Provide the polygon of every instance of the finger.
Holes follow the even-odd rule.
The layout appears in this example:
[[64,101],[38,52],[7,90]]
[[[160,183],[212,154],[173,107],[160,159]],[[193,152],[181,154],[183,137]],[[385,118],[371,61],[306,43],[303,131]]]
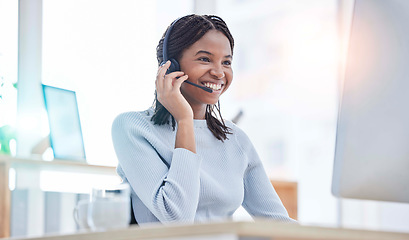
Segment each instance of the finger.
[[157,74],[157,78],[162,77],[163,79],[163,77],[166,73],[168,67],[169,69],[170,63],[170,61],[169,61],[165,62],[166,63],[160,65],[158,68]]
[[155,82],[156,90],[159,92],[163,87],[163,81],[161,80],[160,79],[159,75],[158,75]]
[[158,72],[156,78],[156,84],[157,90],[162,89],[163,89],[164,83],[163,85],[164,79],[164,77],[166,72],[170,65],[170,61],[168,61],[163,65],[162,65],[158,68]]
[[164,85],[167,89],[172,89],[173,83],[175,80],[175,79],[180,77],[184,75],[184,72],[176,71],[178,72],[173,72],[166,75],[165,74]]
[[174,71],[176,72],[171,72],[171,73],[164,75],[167,77],[169,77],[173,79],[176,78],[180,77],[184,75],[185,75],[185,73],[181,71]]
[[169,68],[171,64],[172,63],[168,60],[164,65],[162,65],[158,72],[158,76],[161,76],[162,78],[163,80],[163,78],[166,74],[166,73]]
[[173,89],[180,89],[181,86],[183,82],[187,80],[188,79],[188,75],[183,75],[185,76],[182,76],[174,81],[173,84]]

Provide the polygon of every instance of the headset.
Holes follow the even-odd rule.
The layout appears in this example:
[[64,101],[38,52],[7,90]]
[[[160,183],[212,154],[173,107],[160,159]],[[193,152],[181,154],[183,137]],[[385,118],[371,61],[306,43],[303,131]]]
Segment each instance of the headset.
[[[173,22],[167,31],[164,38],[163,45],[163,60],[161,64],[162,65],[164,65],[168,60],[172,63],[171,64],[166,73],[167,74],[177,71],[181,71],[180,65],[178,61],[177,60],[173,58],[169,59],[168,56],[168,50],[167,50],[170,34],[174,26],[178,21],[178,20],[182,18],[178,18]],[[196,84],[186,80],[185,83],[187,83],[199,88],[207,92],[211,93],[214,91],[213,90],[207,87]]]
[[170,72],[180,71],[180,66],[177,60],[172,58],[170,60],[168,57],[168,50],[167,50],[169,38],[170,38],[170,34],[174,26],[178,21],[181,18],[178,18],[173,22],[167,31],[164,38],[163,45],[163,60],[161,64],[162,65],[164,65],[168,60],[172,63],[166,73],[167,74],[172,73]]

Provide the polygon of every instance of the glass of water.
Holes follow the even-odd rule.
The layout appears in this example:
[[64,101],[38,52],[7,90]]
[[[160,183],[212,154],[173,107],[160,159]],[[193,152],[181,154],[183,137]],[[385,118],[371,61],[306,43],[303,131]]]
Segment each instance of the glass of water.
[[90,204],[88,208],[88,224],[92,230],[97,231],[103,231],[111,229],[125,228],[129,226],[130,220],[131,209],[130,208],[130,187],[128,183],[124,183],[117,185],[108,187],[100,188],[93,188],[91,195],[91,200]]

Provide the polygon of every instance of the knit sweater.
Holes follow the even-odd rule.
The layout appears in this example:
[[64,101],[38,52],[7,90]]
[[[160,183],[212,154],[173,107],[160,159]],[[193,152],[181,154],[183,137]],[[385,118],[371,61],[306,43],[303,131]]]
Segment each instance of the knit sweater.
[[194,130],[197,150],[196,154],[184,148],[175,148],[176,131],[169,125],[156,125],[150,120],[153,114],[153,108],[144,111],[122,113],[114,120],[112,128],[112,136],[115,150],[119,161],[117,171],[123,181],[129,183],[132,189],[131,195],[135,217],[139,224],[158,222],[164,223],[177,222],[192,223],[197,222],[229,220],[241,204],[251,216],[269,218],[281,221],[292,222],[268,178],[260,160],[252,144],[246,134],[232,122],[227,120],[226,124],[231,130],[232,134],[227,135],[228,139],[223,142],[215,138],[207,126],[206,120],[194,120]]

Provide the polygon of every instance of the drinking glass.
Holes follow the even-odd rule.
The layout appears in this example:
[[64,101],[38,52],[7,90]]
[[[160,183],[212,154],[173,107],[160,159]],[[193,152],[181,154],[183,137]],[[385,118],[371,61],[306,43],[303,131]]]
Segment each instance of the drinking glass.
[[80,230],[87,230],[89,229],[88,220],[87,222],[88,216],[88,208],[90,204],[90,200],[88,199],[83,199],[78,202],[73,211],[73,215],[74,219]]
[[110,229],[125,228],[129,226],[131,209],[130,208],[130,187],[128,183],[124,183],[117,185],[108,187],[100,188],[93,188],[91,195],[91,202],[88,208],[88,224],[92,230],[97,231],[102,231]]

